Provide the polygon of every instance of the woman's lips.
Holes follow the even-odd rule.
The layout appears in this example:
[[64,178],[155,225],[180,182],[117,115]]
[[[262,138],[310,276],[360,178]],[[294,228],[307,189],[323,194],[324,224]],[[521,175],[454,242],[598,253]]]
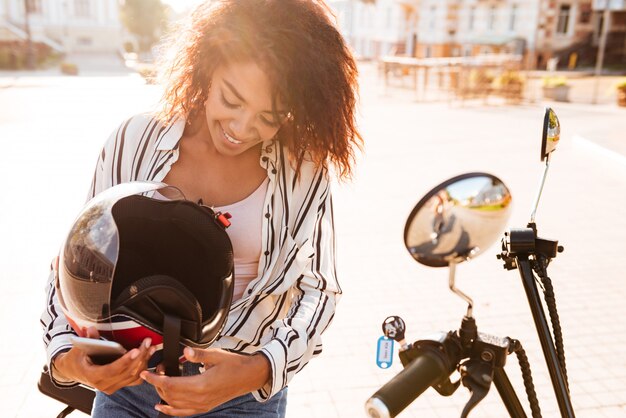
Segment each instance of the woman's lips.
[[240,141],[234,138],[227,133],[225,132],[227,131],[222,130],[225,138],[226,138],[227,141],[233,144],[238,145],[243,143],[243,141]]

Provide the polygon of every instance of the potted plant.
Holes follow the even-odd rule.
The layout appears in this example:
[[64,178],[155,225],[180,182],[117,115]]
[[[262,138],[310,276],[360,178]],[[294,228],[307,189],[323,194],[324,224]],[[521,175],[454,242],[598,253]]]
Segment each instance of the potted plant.
[[497,92],[507,100],[507,102],[514,103],[519,103],[522,98],[525,79],[518,71],[507,70],[494,80],[494,85]]
[[562,102],[566,102],[570,99],[568,99],[570,87],[566,78],[564,77],[559,77],[549,76],[543,78],[543,82],[542,86],[543,94],[544,98]]
[[626,79],[622,79],[616,86],[617,92],[617,102],[618,106],[625,107],[626,107]]
[[60,69],[62,74],[71,75],[78,75],[78,67],[76,64],[69,62],[65,61],[60,63]]

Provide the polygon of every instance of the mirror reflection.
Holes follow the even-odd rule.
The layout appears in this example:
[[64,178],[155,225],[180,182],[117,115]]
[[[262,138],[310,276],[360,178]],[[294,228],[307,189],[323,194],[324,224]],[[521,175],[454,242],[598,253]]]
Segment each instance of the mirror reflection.
[[406,223],[404,234],[405,245],[412,256],[421,263],[433,267],[447,267],[451,261],[459,262],[476,256],[499,239],[510,214],[512,197],[506,185],[497,177],[484,173],[468,173],[448,180],[433,189],[423,197],[413,210]]
[[557,116],[553,109],[548,107],[545,109],[542,139],[541,162],[555,149],[560,138],[560,124]]

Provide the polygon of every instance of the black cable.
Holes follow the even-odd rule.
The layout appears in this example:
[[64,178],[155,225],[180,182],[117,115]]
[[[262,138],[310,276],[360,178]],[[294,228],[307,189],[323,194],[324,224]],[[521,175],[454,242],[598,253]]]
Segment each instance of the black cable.
[[524,349],[519,341],[514,339],[510,339],[511,341],[512,350],[517,356],[521,371],[527,395],[531,409],[533,418],[541,418],[541,412],[533,382],[531,372],[529,361]]
[[554,336],[555,348],[558,360],[562,373],[567,391],[569,392],[569,386],[567,373],[562,330],[556,304],[555,294],[551,279],[547,275],[546,264],[544,260],[538,260],[537,273],[543,286],[545,299],[552,326]]

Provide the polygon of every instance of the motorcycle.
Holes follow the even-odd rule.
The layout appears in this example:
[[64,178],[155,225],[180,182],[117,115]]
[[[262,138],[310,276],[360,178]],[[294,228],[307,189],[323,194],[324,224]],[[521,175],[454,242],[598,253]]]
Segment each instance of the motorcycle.
[[[382,328],[384,335],[379,341],[377,361],[382,368],[390,365],[394,340],[400,344],[399,357],[404,369],[372,395],[365,403],[366,414],[373,418],[388,418],[397,416],[430,386],[443,396],[451,396],[462,383],[472,393],[460,416],[464,418],[485,397],[493,382],[511,418],[526,417],[526,413],[504,369],[508,355],[515,353],[519,361],[525,388],[533,418],[541,417],[541,412],[535,391],[528,359],[520,341],[509,337],[499,337],[479,332],[473,314],[473,300],[454,285],[456,265],[474,258],[500,238],[510,214],[512,197],[506,185],[497,177],[488,173],[476,172],[456,176],[436,186],[418,202],[408,217],[404,231],[404,242],[409,253],[416,261],[430,267],[449,267],[449,289],[469,305],[458,330],[438,333],[411,343],[405,341],[406,326],[403,319],[397,316],[390,316],[383,321]],[[521,277],[561,415],[570,418],[574,416],[568,385],[563,340],[552,283],[547,272],[548,265],[563,248],[557,241],[539,238],[535,218],[550,164],[550,158],[560,138],[560,125],[556,113],[550,108],[546,108],[544,114],[541,149],[541,161],[545,161],[545,167],[527,228],[509,229],[501,240],[501,251],[497,256],[508,270],[517,269]],[[541,284],[553,331],[549,327],[536,282]],[[461,377],[454,382],[449,378],[457,370]]]

